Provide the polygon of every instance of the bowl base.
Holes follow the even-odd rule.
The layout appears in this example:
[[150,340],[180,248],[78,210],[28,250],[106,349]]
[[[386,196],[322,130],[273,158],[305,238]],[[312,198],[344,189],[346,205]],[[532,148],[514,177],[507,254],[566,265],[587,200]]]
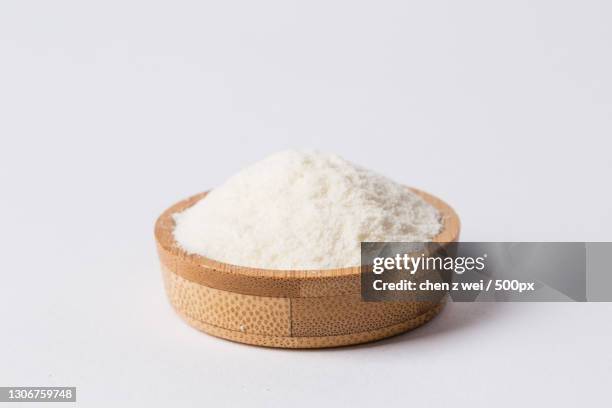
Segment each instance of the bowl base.
[[301,337],[271,336],[241,332],[216,326],[191,318],[175,308],[175,310],[188,324],[197,329],[213,336],[236,342],[266,347],[295,349],[326,348],[345,346],[366,343],[394,336],[414,329],[428,322],[440,313],[446,303],[442,303],[409,320],[389,326],[369,331],[340,335],[313,337]]

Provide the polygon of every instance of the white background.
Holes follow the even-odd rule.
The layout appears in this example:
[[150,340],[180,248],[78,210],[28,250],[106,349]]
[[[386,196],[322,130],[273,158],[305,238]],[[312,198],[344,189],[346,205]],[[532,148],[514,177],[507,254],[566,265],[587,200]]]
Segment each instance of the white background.
[[337,153],[406,184],[424,189],[452,203],[463,220],[463,240],[611,241],[612,222],[612,157],[612,4],[608,1],[220,1],[1,1],[0,6],[0,246],[0,385],[77,386],[79,405],[90,407],[125,406],[397,406],[602,406],[608,404],[612,362],[612,304],[453,304],[428,325],[403,336],[363,346],[321,351],[290,351],[251,347],[212,338],[187,326],[176,316],[165,299],[152,235],[155,218],[172,202],[217,185],[245,165],[286,147],[313,147]]

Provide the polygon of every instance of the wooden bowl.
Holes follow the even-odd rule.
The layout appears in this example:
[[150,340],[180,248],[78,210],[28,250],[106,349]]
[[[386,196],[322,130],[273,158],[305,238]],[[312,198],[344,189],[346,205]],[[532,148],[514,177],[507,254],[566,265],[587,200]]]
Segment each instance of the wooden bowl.
[[[209,334],[237,342],[263,346],[287,348],[314,348],[333,347],[368,342],[399,334],[424,324],[439,313],[445,303],[421,302],[365,302],[360,299],[360,267],[307,271],[273,270],[243,267],[220,262],[198,255],[187,253],[178,246],[173,236],[174,223],[173,214],[184,210],[205,197],[207,193],[201,193],[178,203],[166,210],[158,219],[155,226],[155,234],[165,287],[170,302],[179,315],[191,325]],[[432,241],[441,243],[457,241],[460,229],[459,218],[451,207],[436,197],[415,189],[410,189],[437,208],[443,219],[443,230]]]

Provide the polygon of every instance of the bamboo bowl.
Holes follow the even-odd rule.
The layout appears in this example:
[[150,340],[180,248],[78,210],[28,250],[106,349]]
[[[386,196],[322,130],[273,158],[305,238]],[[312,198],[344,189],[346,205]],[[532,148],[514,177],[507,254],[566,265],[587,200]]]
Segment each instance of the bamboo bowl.
[[[158,219],[155,226],[155,234],[166,293],[176,312],[192,326],[211,335],[238,342],[262,346],[286,348],[320,348],[341,346],[368,342],[388,337],[416,328],[437,316],[445,302],[365,302],[361,300],[360,285],[360,267],[307,271],[272,270],[242,267],[215,261],[202,256],[187,253],[178,246],[173,236],[174,223],[173,214],[184,210],[205,197],[207,193],[201,193],[180,202],[167,209]],[[451,207],[436,197],[415,189],[410,189],[439,210],[442,216],[443,226],[441,233],[431,241],[440,243],[451,242],[458,240],[460,228],[459,218]]]

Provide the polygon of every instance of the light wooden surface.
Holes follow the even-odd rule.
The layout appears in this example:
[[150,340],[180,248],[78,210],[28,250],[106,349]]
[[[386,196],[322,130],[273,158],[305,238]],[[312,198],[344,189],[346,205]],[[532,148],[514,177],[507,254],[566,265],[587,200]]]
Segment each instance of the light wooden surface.
[[[434,317],[444,305],[428,302],[362,302],[360,295],[360,267],[309,271],[301,270],[273,270],[243,267],[219,262],[196,254],[188,254],[177,245],[172,234],[174,226],[173,214],[184,210],[206,196],[202,193],[171,206],[159,218],[154,229],[167,294],[175,310],[191,325],[212,335],[245,343],[266,346],[292,348],[307,348],[330,347],[367,342],[397,334],[419,326]],[[437,208],[442,217],[443,229],[432,241],[441,243],[457,241],[460,229],[459,219],[451,207],[437,198],[421,191],[412,190]]]

